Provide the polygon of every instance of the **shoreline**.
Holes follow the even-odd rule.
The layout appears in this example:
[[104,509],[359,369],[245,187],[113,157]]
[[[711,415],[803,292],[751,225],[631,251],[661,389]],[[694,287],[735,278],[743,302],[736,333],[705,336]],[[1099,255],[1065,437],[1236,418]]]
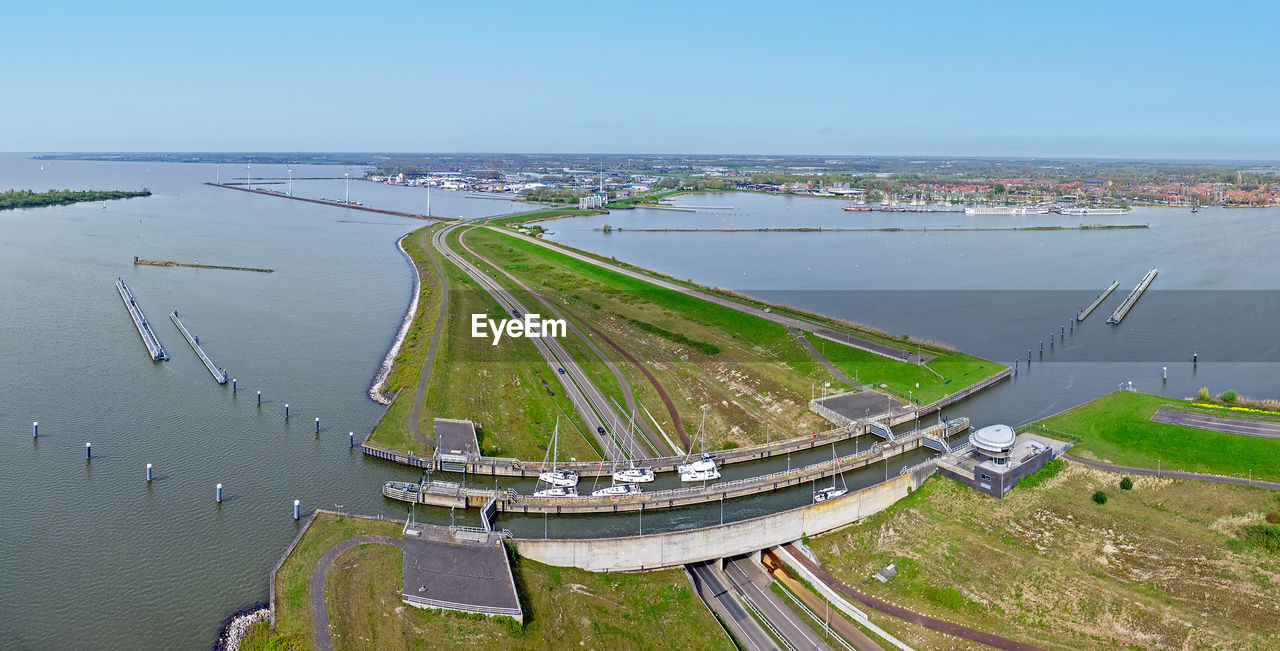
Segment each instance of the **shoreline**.
[[267,602],[258,602],[232,613],[224,620],[213,646],[214,651],[236,651],[245,638],[248,632],[255,624],[269,619],[271,608]]
[[411,301],[405,314],[392,344],[384,357],[368,391],[369,398],[375,402],[387,406],[391,405],[394,396],[388,397],[383,391],[384,385],[394,366],[395,359],[399,352],[416,316],[421,290],[421,280],[417,264],[404,248],[403,243],[412,233],[408,233],[397,240],[397,247],[415,273]]

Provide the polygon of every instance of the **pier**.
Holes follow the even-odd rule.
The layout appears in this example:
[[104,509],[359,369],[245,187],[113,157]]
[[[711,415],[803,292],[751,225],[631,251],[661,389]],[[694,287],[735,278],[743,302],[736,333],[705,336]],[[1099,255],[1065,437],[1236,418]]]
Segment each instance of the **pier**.
[[[387,482],[382,488],[383,496],[402,501],[451,508],[487,508],[497,512],[565,514],[627,512],[681,507],[743,497],[803,484],[883,462],[895,456],[923,447],[933,448],[936,443],[968,428],[968,418],[957,419],[899,435],[893,440],[878,442],[866,451],[793,469],[760,476],[694,486],[645,492],[629,496],[598,497],[590,496],[551,498],[523,496],[510,489],[504,490],[469,488],[455,482],[431,480],[418,483]],[[604,464],[610,471],[612,464]]]
[[142,339],[154,361],[169,360],[168,356],[137,303],[131,291],[121,278],[117,278],[116,286],[128,310]]
[[225,384],[229,377],[227,371],[216,366],[212,359],[204,352],[199,343],[197,338],[192,335],[180,320],[178,313],[175,309],[169,316],[172,321],[217,382],[219,384]]
[[1110,295],[1118,286],[1118,280],[1115,280],[1103,292],[1099,293],[1095,300],[1089,305],[1078,313],[1076,317],[1076,321],[1083,321],[1103,302],[1107,299]]
[[1154,268],[1148,271],[1137,285],[1108,319],[1106,323],[1118,325],[1152,282],[1158,273],[1158,269]]

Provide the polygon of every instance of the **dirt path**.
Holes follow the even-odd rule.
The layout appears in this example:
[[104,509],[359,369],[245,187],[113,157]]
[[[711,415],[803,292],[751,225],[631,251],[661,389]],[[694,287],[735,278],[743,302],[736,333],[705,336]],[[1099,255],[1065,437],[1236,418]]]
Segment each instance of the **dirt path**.
[[340,541],[326,551],[319,560],[314,568],[310,582],[311,605],[316,646],[319,651],[333,651],[333,644],[324,588],[329,569],[338,555],[351,548],[363,544],[384,544],[402,548],[402,541],[382,535],[368,534],[356,536]]
[[1280,490],[1280,483],[1235,477],[1181,471],[1161,470],[1135,467],[1085,459],[1063,454],[1061,458],[1092,468],[1109,471],[1127,473],[1143,476],[1153,476],[1185,479],[1265,488],[1276,490]]
[[419,237],[419,243],[422,248],[431,258],[436,268],[437,276],[436,285],[441,292],[440,303],[429,347],[425,357],[408,418],[409,431],[414,438],[430,447],[434,447],[434,442],[429,440],[420,433],[418,425],[421,408],[432,365],[447,312],[448,285],[441,262],[427,242],[428,232],[424,231]]
[[786,545],[787,551],[811,572],[835,590],[868,606],[885,613],[930,629],[997,648],[1016,651],[1037,651],[1038,647],[924,615],[870,596],[847,585],[811,561],[792,545]]

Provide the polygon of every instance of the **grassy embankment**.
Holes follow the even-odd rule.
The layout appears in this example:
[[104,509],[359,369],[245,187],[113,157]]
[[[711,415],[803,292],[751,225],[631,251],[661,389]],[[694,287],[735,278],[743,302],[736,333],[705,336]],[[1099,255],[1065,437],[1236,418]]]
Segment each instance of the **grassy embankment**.
[[[340,554],[331,567],[325,590],[334,640],[339,648],[378,649],[456,648],[652,648],[656,647],[733,649],[709,611],[694,594],[681,570],[605,574],[549,566],[516,557],[511,566],[525,616],[525,626],[517,627],[512,620],[419,609],[402,603],[397,593],[401,586],[401,550],[383,545],[361,545]],[[355,534],[348,532],[366,522],[394,529],[389,535],[399,537],[399,524],[321,515],[284,565],[278,578],[278,593],[301,594],[302,603],[310,605],[307,584],[316,559],[333,543]],[[297,609],[278,610],[277,635],[272,637],[264,624],[256,629],[244,649],[311,647],[312,622],[308,607],[305,615]]]
[[[505,318],[497,303],[459,269],[445,260],[445,279],[449,288],[445,320],[417,423],[421,434],[432,437],[434,417],[470,419],[477,423],[483,453],[492,456],[507,456],[540,461],[544,456],[558,415],[561,420],[560,450],[562,458],[594,459],[600,456],[584,433],[586,429],[569,402],[555,374],[549,370],[530,340],[503,338],[496,347],[488,340],[471,337],[471,313],[489,314],[490,318]],[[438,294],[434,294],[436,268],[414,237],[414,246],[406,248],[419,264],[424,292],[433,292],[420,298],[421,315],[410,331],[415,345],[406,347],[398,357],[388,388],[404,387],[368,442],[397,450],[424,452],[424,446],[409,435],[407,421],[438,307]],[[541,384],[546,379],[554,396]]]
[[[811,386],[834,380],[781,325],[638,280],[501,233],[475,228],[465,236],[472,248],[547,297],[581,317],[644,363],[668,392],[692,437],[696,431],[702,405],[708,407],[707,446],[713,448],[765,441],[767,423],[775,438],[815,431],[827,425],[806,409]],[[645,405],[671,437],[675,437],[672,424],[654,388],[638,369],[603,341],[595,343],[623,370],[639,401]]]
[[[1067,463],[1062,471],[1033,487],[1019,486],[1002,500],[985,496],[957,482],[935,476],[909,498],[855,526],[811,540],[825,568],[845,582],[878,597],[931,616],[1050,648],[1189,648],[1196,647],[1273,648],[1280,630],[1280,554],[1245,541],[1260,539],[1266,516],[1280,507],[1276,492],[1169,478],[1135,477],[1132,491],[1118,488],[1122,476]],[[976,646],[885,615],[874,621],[918,648],[967,648]],[[868,577],[889,562],[897,565],[900,574],[884,586]],[[1096,490],[1105,490],[1109,499],[1101,506],[1090,499]]]
[[806,333],[806,337],[839,369],[849,377],[868,383],[888,386],[879,388],[904,400],[915,398],[922,404],[928,404],[973,384],[1001,371],[1004,367],[996,363],[959,352],[944,353],[922,365],[898,362],[876,354]]
[[1117,391],[1075,408],[1041,421],[1048,428],[1080,436],[1081,440],[1071,451],[1071,455],[1125,465],[1148,468],[1176,470],[1246,477],[1251,472],[1255,479],[1280,481],[1280,440],[1200,429],[1151,421],[1150,417],[1161,406],[1191,406],[1186,401],[1127,391]]
[[74,191],[69,189],[40,192],[29,190],[11,190],[4,192],[0,192],[0,210],[57,205],[64,205],[83,202],[91,202],[148,196],[152,194],[147,188],[140,191],[98,191],[94,190]]

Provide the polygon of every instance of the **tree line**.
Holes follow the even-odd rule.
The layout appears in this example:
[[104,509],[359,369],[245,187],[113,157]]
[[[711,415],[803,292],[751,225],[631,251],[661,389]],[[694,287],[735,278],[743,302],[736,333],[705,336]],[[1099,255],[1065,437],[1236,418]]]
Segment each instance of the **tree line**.
[[152,195],[148,188],[140,191],[106,191],[88,190],[74,191],[69,189],[38,192],[31,190],[10,190],[0,194],[0,210],[55,205],[63,205],[77,203],[147,196]]

